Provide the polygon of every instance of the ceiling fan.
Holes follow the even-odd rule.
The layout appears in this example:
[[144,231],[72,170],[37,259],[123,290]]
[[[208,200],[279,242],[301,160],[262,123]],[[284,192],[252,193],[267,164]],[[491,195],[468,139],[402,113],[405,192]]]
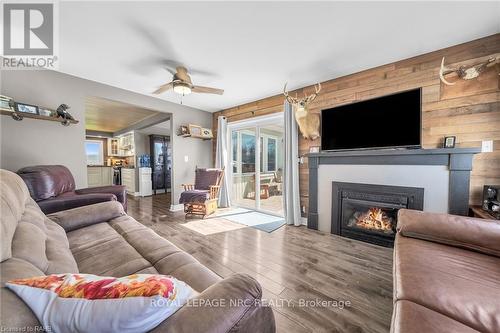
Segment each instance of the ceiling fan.
[[171,89],[175,92],[181,95],[187,95],[191,93],[205,93],[222,95],[225,91],[222,89],[212,88],[210,87],[196,86],[193,84],[191,79],[186,68],[182,66],[178,66],[175,72],[170,70],[169,70],[173,75],[172,81],[168,83],[162,85],[152,94],[160,94]]

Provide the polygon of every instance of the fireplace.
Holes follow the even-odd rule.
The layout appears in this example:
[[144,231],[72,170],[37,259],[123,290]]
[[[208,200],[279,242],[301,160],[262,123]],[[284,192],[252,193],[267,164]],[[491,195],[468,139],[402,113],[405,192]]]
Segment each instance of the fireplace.
[[332,182],[332,221],[331,232],[335,234],[350,238],[364,241],[388,247],[393,247],[397,221],[397,214],[399,209],[406,208],[419,210],[423,209],[424,188],[378,185],[340,182]]

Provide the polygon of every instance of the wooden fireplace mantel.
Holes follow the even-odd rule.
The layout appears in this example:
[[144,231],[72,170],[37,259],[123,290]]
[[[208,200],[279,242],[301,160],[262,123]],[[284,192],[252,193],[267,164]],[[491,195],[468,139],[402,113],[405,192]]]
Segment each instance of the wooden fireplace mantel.
[[314,229],[318,229],[318,165],[325,164],[380,165],[441,165],[448,166],[449,171],[449,214],[462,215],[466,216],[468,213],[470,172],[472,169],[472,160],[474,155],[481,152],[481,148],[441,148],[439,149],[392,149],[370,150],[341,151],[313,153],[307,154],[309,170],[309,195],[308,228]]

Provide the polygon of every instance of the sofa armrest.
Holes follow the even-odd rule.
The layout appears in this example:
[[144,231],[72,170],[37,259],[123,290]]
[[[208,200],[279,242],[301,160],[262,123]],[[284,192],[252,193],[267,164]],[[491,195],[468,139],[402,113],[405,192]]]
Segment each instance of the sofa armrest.
[[37,202],[42,211],[46,214],[54,213],[60,211],[71,209],[83,206],[90,205],[102,202],[112,201],[116,201],[117,199],[115,195],[111,193],[94,193],[92,194],[73,195],[67,196],[61,196],[48,199]]
[[157,327],[152,332],[156,333],[163,332],[175,333],[196,332],[212,333],[227,332],[254,332],[267,333],[275,332],[275,323],[272,308],[263,306],[261,301],[262,291],[258,281],[245,274],[235,274],[213,285],[191,300],[183,307]]
[[430,213],[412,210],[400,209],[398,215],[398,219],[397,230],[400,235],[444,244],[476,251],[500,257],[500,222],[493,220],[488,220],[445,214]]
[[110,194],[114,194],[119,202],[123,205],[125,212],[127,209],[127,196],[126,187],[122,185],[113,185],[111,186],[104,186],[88,188],[81,189],[75,190],[75,193],[79,195],[90,194],[103,194],[107,193]]
[[125,215],[123,207],[118,201],[108,201],[67,210],[48,215],[48,218],[59,224],[67,232],[97,223],[105,222],[117,217]]

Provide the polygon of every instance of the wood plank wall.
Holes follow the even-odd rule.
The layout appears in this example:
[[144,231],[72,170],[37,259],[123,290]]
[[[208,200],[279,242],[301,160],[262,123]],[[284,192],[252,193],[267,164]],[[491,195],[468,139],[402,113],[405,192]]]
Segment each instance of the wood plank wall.
[[[500,86],[499,65],[491,68],[476,80],[458,82],[453,86],[447,86],[440,82],[439,70],[442,57],[446,56],[446,64],[450,66],[474,64],[487,58],[492,55],[500,55],[500,33],[487,37],[433,52],[335,79],[322,83],[322,92],[310,106],[311,112],[319,112],[323,109],[415,88],[422,87],[423,91],[422,103],[423,121],[423,148],[441,147],[444,136],[453,135],[457,136],[457,147],[474,147],[481,146],[481,140],[494,140],[494,152],[477,154],[474,159],[471,180],[470,204],[479,204],[481,200],[481,193],[483,184],[500,184]],[[278,112],[282,112],[283,96],[278,95],[217,112],[213,114],[213,130],[215,137],[217,132],[217,117],[224,114],[230,122]],[[300,187],[301,205],[308,207],[308,167],[307,162],[300,167]],[[306,154],[311,146],[320,146],[320,140],[308,141],[300,137],[299,142],[300,154]],[[308,94],[313,92],[314,87],[310,86],[295,91],[300,95],[304,92]],[[455,81],[452,76],[449,81]]]

